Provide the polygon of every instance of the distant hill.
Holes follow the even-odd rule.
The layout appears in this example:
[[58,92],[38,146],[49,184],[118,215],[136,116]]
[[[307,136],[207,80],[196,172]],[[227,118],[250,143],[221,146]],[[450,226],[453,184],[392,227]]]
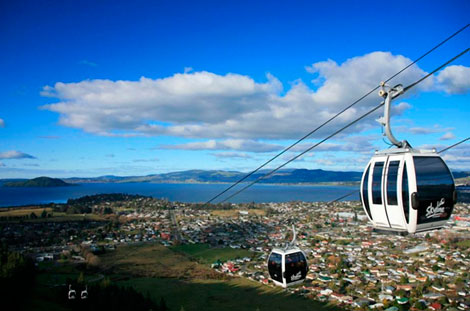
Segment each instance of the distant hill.
[[[102,176],[94,178],[69,178],[64,180],[70,183],[94,183],[98,182],[103,183],[145,182],[162,183],[230,183],[238,181],[246,175],[246,172],[231,171],[213,170],[190,170],[184,171],[148,175],[146,176],[132,176],[128,177],[110,176]],[[334,171],[299,169],[287,169],[279,171],[267,178],[260,181],[260,183],[277,183],[284,184],[336,182],[341,183],[359,182],[362,175],[362,172],[342,172]],[[245,180],[249,182],[257,179],[269,171],[263,170],[252,175]]]
[[72,186],[72,184],[67,183],[60,179],[47,177],[40,177],[28,180],[14,181],[5,182],[3,185],[5,187],[57,187]]
[[[146,176],[117,176],[109,175],[97,177],[77,177],[61,179],[57,179],[45,177],[41,177],[30,180],[0,180],[0,184],[11,187],[55,187],[86,183],[138,183],[142,182],[159,183],[233,183],[240,180],[247,174],[246,172],[215,170],[188,170],[184,171],[148,175]],[[307,169],[284,169],[277,172],[267,178],[260,180],[259,183],[270,184],[310,184],[327,183],[348,184],[361,182],[362,172],[348,171],[330,171],[318,169],[311,170]],[[457,185],[468,184],[470,172],[453,172],[454,177]],[[254,181],[270,171],[268,170],[260,170],[243,181],[248,182]]]

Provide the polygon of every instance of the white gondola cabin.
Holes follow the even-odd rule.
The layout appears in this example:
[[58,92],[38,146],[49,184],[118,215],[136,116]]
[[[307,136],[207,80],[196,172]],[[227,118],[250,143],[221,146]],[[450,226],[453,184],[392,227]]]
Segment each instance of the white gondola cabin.
[[451,214],[456,200],[454,181],[451,172],[440,156],[436,153],[405,148],[405,149],[398,148],[376,153],[367,165],[361,181],[361,198],[365,212],[375,228],[394,231],[412,233],[439,228],[445,225]]
[[72,290],[72,286],[70,283],[69,285],[68,298],[69,300],[76,299],[76,292],[73,288]]
[[389,230],[399,232],[412,233],[440,228],[445,225],[451,215],[456,199],[456,194],[453,176],[445,163],[435,150],[428,151],[413,149],[406,140],[400,142],[393,136],[390,125],[390,107],[392,99],[402,94],[406,91],[400,84],[385,91],[385,86],[382,82],[382,89],[378,94],[385,98],[384,117],[378,120],[385,127],[385,134],[388,138],[397,148],[389,149],[378,152],[374,155],[365,168],[361,182],[360,197],[366,214],[375,229]]

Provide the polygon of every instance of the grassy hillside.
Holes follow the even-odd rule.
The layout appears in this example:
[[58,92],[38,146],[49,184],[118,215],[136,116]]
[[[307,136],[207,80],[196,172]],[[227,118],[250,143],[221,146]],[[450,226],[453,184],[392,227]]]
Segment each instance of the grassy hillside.
[[333,310],[329,306],[312,300],[288,294],[282,288],[265,286],[259,283],[242,278],[229,278],[210,269],[207,264],[200,264],[191,260],[184,252],[209,263],[218,258],[226,258],[250,255],[249,251],[226,248],[220,249],[211,249],[205,244],[178,246],[176,252],[160,245],[150,244],[142,244],[120,247],[115,251],[100,257],[102,261],[102,267],[106,272],[116,276],[117,283],[124,286],[132,286],[144,295],[148,295],[155,301],[160,301],[161,297],[165,299],[170,310],[180,311],[182,306],[186,311],[199,310],[267,310]]
[[164,279],[138,278],[120,282],[121,285],[133,287],[140,292],[149,294],[152,299],[157,301],[164,296],[170,310],[175,310],[196,311],[200,310],[211,311],[230,310],[237,311],[248,310],[253,311],[310,310],[333,310],[333,308],[317,302],[288,294],[282,288],[272,288],[250,280],[239,278],[232,279],[228,281],[204,280],[183,281],[175,279]]
[[97,285],[101,284],[107,280],[113,285],[118,285],[122,287],[131,287],[150,299],[155,303],[159,303],[163,297],[169,310],[179,311],[183,309],[187,311],[204,310],[208,311],[231,310],[238,311],[249,310],[253,311],[258,310],[338,310],[338,309],[313,300],[290,294],[278,287],[265,286],[257,282],[242,278],[230,277],[216,272],[209,268],[208,264],[201,264],[191,259],[186,253],[199,257],[208,262],[216,258],[226,258],[247,255],[245,250],[235,250],[227,248],[217,249],[211,249],[207,245],[185,246],[178,247],[178,252],[157,244],[141,243],[132,245],[120,246],[115,250],[100,256],[101,263],[97,267],[88,268],[74,264],[45,262],[40,264],[33,292],[25,298],[27,310],[69,310],[70,303],[66,298],[66,284],[72,280],[77,280],[81,273],[89,288],[91,298]]

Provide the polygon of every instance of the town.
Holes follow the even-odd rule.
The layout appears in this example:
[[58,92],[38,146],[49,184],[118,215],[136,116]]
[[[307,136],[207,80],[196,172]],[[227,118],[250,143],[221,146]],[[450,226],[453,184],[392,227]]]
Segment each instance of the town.
[[306,281],[301,285],[288,288],[288,293],[338,306],[343,309],[411,310],[466,310],[470,308],[470,203],[457,204],[447,226],[440,230],[404,236],[374,232],[362,210],[360,202],[352,201],[330,203],[317,202],[257,203],[214,205],[210,206],[162,200],[139,196],[113,195],[99,195],[40,208],[22,217],[3,217],[0,211],[0,242],[8,244],[9,249],[34,259],[35,263],[54,262],[73,264],[85,263],[90,266],[99,265],[102,254],[114,252],[124,246],[142,243],[162,245],[169,248],[203,245],[211,249],[224,249],[243,250],[242,256],[206,263],[213,271],[231,278],[243,278],[269,286],[274,286],[267,272],[267,258],[272,248],[283,245],[291,239],[291,224],[297,229],[297,244],[307,255],[309,270]]

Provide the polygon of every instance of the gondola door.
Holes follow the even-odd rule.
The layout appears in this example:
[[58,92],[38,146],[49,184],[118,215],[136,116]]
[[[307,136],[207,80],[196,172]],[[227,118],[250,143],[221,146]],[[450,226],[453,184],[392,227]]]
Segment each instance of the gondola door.
[[384,205],[383,194],[384,175],[385,165],[387,161],[387,156],[374,156],[371,162],[368,182],[369,184],[369,193],[368,193],[370,205],[370,210],[372,218],[377,226],[384,227],[390,227],[386,210]]
[[401,229],[406,230],[405,214],[403,208],[402,198],[400,194],[402,177],[404,164],[404,159],[402,155],[390,155],[387,160],[384,177],[383,190],[383,201],[390,226],[395,229]]
[[279,283],[279,285],[285,286],[282,275],[283,258],[282,254],[274,252],[272,252],[268,260],[268,269],[270,276],[272,280]]
[[289,253],[285,255],[285,259],[284,263],[285,267],[284,275],[286,284],[287,285],[298,283],[303,281],[306,277],[308,267],[307,266],[307,262],[305,257],[303,253],[298,251],[294,253]]

